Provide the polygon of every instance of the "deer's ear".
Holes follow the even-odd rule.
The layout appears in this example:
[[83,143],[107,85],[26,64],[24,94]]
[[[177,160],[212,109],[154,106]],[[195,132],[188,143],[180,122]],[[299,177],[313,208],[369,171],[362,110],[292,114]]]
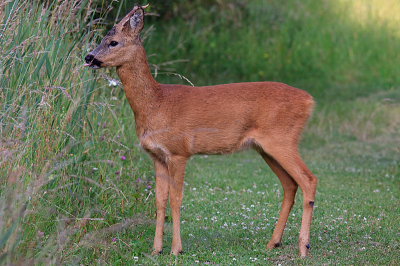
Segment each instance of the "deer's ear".
[[136,34],[139,34],[143,28],[144,24],[144,10],[140,7],[133,13],[129,20],[129,24],[130,28],[131,31]]

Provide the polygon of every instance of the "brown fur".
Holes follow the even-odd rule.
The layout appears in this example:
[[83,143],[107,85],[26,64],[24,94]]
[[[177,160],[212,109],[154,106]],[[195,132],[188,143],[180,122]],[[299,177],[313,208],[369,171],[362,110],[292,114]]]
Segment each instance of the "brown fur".
[[[316,187],[316,179],[303,162],[298,154],[297,147],[301,132],[312,111],[314,103],[311,96],[306,92],[281,83],[269,82],[238,83],[201,87],[159,84],[153,78],[149,70],[144,50],[139,37],[140,31],[143,26],[143,9],[136,5],[133,10],[115,27],[112,34],[107,35],[93,53],[94,58],[102,62],[102,66],[116,66],[118,75],[121,79],[126,96],[134,113],[136,133],[143,148],[153,159],[156,172],[156,192],[157,214],[156,232],[153,248],[155,253],[162,251],[162,239],[166,204],[169,196],[173,221],[173,240],[171,253],[176,255],[182,251],[180,235],[180,209],[185,165],[188,158],[196,154],[226,154],[249,148],[256,149],[278,177],[284,190],[284,196],[279,219],[267,248],[279,246],[287,219],[294,202],[294,198],[299,185],[303,193],[303,216],[299,240],[299,252],[301,256],[307,256],[312,212],[312,206],[309,202],[314,202]],[[110,41],[118,41],[119,46],[109,47]],[[135,20],[132,25],[128,20],[135,15]],[[140,29],[130,27],[137,24]]]

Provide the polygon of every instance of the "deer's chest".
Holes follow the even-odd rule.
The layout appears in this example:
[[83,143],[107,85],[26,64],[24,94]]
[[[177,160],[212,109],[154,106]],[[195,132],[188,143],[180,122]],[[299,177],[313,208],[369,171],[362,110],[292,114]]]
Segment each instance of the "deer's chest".
[[140,142],[140,146],[149,154],[153,157],[155,157],[160,160],[165,162],[170,155],[170,151],[168,149],[165,144],[165,140],[168,138],[167,133],[166,135],[168,129],[160,129],[162,130],[150,131],[145,131],[139,136]]

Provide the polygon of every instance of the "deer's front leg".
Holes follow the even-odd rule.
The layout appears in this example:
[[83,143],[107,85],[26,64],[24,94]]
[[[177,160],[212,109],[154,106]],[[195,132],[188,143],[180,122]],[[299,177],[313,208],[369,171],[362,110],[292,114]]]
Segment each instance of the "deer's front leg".
[[173,224],[173,239],[172,243],[171,254],[177,255],[182,252],[182,247],[180,233],[180,209],[182,197],[183,182],[184,178],[185,166],[187,159],[186,157],[176,156],[170,158],[168,162],[168,167],[170,180],[169,195],[170,205],[172,214]]
[[154,163],[156,175],[156,185],[155,192],[157,211],[157,216],[155,236],[154,240],[153,249],[153,254],[160,254],[162,251],[163,229],[164,229],[165,213],[169,192],[169,175],[167,165],[159,160],[155,159]]

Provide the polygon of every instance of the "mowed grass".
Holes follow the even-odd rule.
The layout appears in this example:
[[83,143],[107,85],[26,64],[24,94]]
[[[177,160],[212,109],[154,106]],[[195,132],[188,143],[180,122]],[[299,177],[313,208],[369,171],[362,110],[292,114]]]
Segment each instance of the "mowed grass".
[[[176,257],[169,255],[172,241],[172,224],[169,209],[167,213],[164,240],[164,255],[150,256],[155,227],[154,172],[151,161],[139,148],[134,131],[134,118],[120,84],[109,86],[109,80],[118,78],[112,70],[93,71],[82,68],[82,59],[94,45],[96,34],[105,35],[91,22],[93,7],[88,1],[76,6],[72,0],[55,5],[46,13],[46,8],[15,1],[2,4],[1,24],[0,129],[0,264],[133,265],[249,264],[296,265],[346,264],[398,265],[400,255],[400,182],[399,167],[400,105],[398,55],[398,2],[369,1],[370,11],[366,1],[281,1],[251,2],[241,9],[233,9],[223,1],[208,10],[200,9],[185,21],[178,19],[156,24],[154,32],[146,25],[144,42],[152,69],[157,68],[157,80],[161,82],[188,83],[171,73],[178,73],[189,78],[195,85],[203,85],[243,81],[276,80],[307,90],[315,97],[317,104],[314,114],[305,129],[299,151],[318,181],[314,217],[311,229],[310,257],[299,259],[297,241],[301,220],[301,194],[299,190],[280,248],[268,252],[265,248],[278,217],[283,194],[279,181],[259,155],[252,151],[226,156],[194,156],[187,164],[181,219],[181,227],[184,255]],[[167,62],[178,58],[189,62]],[[261,16],[263,10],[270,13]]]
[[[399,217],[398,208],[399,191],[395,187],[400,184],[395,178],[399,166],[393,162],[390,157],[382,156],[373,160],[384,161],[386,166],[372,170],[346,156],[346,149],[339,145],[332,149],[332,161],[339,155],[348,162],[338,164],[316,159],[319,153],[326,153],[325,149],[303,152],[311,169],[319,178],[319,184],[311,236],[311,255],[309,259],[299,259],[297,241],[301,218],[301,192],[293,209],[285,231],[282,247],[271,251],[266,251],[265,246],[268,241],[279,213],[279,203],[282,199],[282,190],[277,179],[265,165],[256,153],[247,153],[226,157],[197,158],[189,163],[182,212],[182,227],[185,255],[177,259],[182,265],[199,263],[222,264],[231,263],[241,265],[270,263],[271,264],[293,265],[350,264],[396,265],[400,254],[398,228]],[[175,259],[165,255],[157,260],[161,264],[174,262]],[[355,149],[360,149],[360,143],[355,142],[350,144]],[[167,240],[171,241],[170,230],[166,230]],[[362,148],[371,149],[374,145],[362,145]]]

